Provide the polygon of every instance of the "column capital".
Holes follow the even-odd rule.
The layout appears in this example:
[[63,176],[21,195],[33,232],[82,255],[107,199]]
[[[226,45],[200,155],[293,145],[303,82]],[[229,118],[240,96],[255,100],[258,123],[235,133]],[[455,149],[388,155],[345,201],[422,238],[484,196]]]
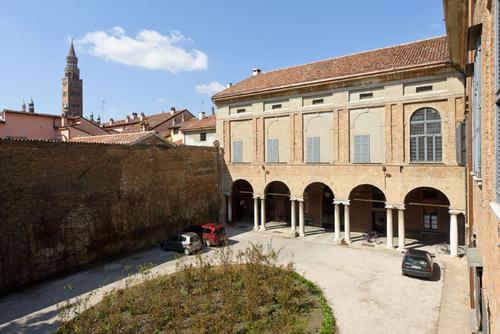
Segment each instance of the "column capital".
[[387,209],[391,209],[391,210],[395,208],[395,205],[390,204],[386,204],[385,207]]
[[395,208],[399,210],[405,210],[405,205],[403,204],[399,205],[395,205]]
[[295,198],[293,199],[300,202],[304,202],[304,199],[302,198]]
[[261,200],[265,200],[266,196],[267,195],[260,195],[260,198]]
[[340,200],[335,199],[333,202],[333,204],[337,204],[348,205],[346,206],[350,205],[350,200],[342,200],[338,199]]
[[258,199],[263,195],[255,194],[254,192],[253,197],[253,199]]
[[461,210],[453,209],[450,208],[449,213],[451,215],[456,215],[463,214],[465,217],[465,212],[466,214],[465,210]]

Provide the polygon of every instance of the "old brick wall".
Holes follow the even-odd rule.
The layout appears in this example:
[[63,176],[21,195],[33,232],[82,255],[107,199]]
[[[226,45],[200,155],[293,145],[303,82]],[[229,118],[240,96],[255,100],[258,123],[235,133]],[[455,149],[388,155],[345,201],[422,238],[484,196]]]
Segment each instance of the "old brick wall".
[[45,278],[73,270],[83,265],[102,260],[115,255],[145,247],[191,224],[217,221],[219,194],[219,169],[216,149],[208,147],[181,147],[170,149],[155,147],[130,147],[118,145],[106,145],[0,140],[0,292],[5,292],[13,288],[39,281]]

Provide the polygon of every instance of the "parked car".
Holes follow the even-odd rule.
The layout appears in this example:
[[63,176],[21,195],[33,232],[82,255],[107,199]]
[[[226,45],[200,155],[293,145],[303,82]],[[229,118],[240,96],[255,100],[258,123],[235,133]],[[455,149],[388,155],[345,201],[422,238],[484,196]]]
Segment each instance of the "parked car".
[[402,265],[402,275],[405,276],[406,275],[419,277],[430,278],[433,276],[434,270],[434,263],[432,257],[430,253],[422,250],[408,249],[405,254],[403,258]]
[[183,252],[187,255],[191,254],[195,252],[203,247],[200,237],[196,233],[190,232],[184,232],[186,233],[177,234],[172,236],[166,240],[161,243],[160,246],[164,251],[169,250],[174,250]]
[[207,247],[215,246],[219,246],[225,243],[227,238],[224,226],[220,224],[212,223],[206,223],[208,224],[196,225],[191,226],[188,230],[197,234],[203,241]]

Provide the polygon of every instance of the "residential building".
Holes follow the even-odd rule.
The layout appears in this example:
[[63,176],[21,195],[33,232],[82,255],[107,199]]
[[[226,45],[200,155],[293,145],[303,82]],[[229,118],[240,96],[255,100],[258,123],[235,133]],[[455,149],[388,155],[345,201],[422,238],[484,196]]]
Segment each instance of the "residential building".
[[450,55],[454,66],[462,71],[467,78],[466,83],[468,136],[468,196],[467,207],[469,231],[467,236],[470,289],[469,293],[470,321],[470,330],[474,333],[500,333],[500,108],[500,57],[500,0],[448,0],[443,2],[444,6],[447,32],[450,40]]
[[185,123],[180,129],[183,136],[183,145],[200,146],[213,146],[215,141],[217,140],[216,129],[216,115],[211,115],[207,117],[204,112],[200,112],[198,118],[193,118]]
[[107,122],[102,124],[103,129],[104,129],[110,133],[135,132],[148,131],[154,131],[163,137],[177,144],[182,143],[183,137],[179,130],[185,122],[195,117],[188,109],[177,110],[173,107],[168,111],[156,114],[148,115],[133,113],[130,117],[128,114],[124,120],[116,120],[111,119]]
[[336,240],[351,243],[351,234],[375,230],[385,236],[388,248],[406,249],[406,237],[427,242],[450,242],[450,255],[456,256],[465,237],[466,175],[464,164],[464,81],[462,73],[451,64],[446,36],[265,72],[254,68],[252,75],[215,95],[212,99],[217,108],[216,130],[223,150],[225,166],[223,186],[226,197],[225,209],[227,221],[252,220],[255,229],[265,229],[268,222],[286,222],[294,236],[298,227],[298,236],[304,236],[306,224],[333,229]]

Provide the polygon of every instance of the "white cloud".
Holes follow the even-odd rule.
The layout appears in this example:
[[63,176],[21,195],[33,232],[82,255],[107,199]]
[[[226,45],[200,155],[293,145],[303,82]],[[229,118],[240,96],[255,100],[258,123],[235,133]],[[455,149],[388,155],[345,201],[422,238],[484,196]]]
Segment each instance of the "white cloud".
[[80,39],[76,41],[76,45],[82,50],[103,58],[116,62],[131,66],[143,67],[148,69],[161,70],[165,70],[173,73],[183,71],[192,71],[208,68],[208,55],[198,49],[187,50],[180,45],[181,42],[190,41],[178,31],[174,31],[168,35],[163,35],[157,31],[153,30],[142,30],[134,37],[127,36],[124,29],[118,26],[112,28],[108,32],[102,31],[96,31],[87,33]]
[[443,27],[443,24],[441,23],[434,23],[430,25],[429,28],[435,30],[439,29]]
[[200,84],[195,86],[195,91],[201,94],[203,94],[211,96],[225,89],[226,88],[224,85],[217,81],[212,81],[212,82],[205,84]]
[[165,103],[169,101],[167,99],[163,97],[159,97],[157,100],[158,103]]

